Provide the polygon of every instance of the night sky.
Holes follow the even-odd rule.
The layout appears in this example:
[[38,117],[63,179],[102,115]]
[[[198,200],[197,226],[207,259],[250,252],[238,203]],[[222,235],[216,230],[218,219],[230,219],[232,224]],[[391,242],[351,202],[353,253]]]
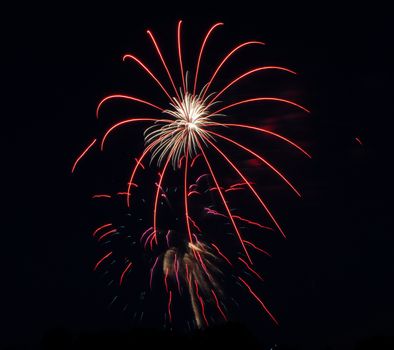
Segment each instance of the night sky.
[[[3,71],[2,142],[3,207],[2,232],[2,330],[0,345],[37,345],[46,333],[61,328],[73,333],[128,328],[131,316],[109,306],[113,296],[99,275],[91,270],[102,252],[89,234],[101,220],[101,213],[90,201],[91,195],[107,188],[103,184],[110,179],[112,190],[123,181],[128,168],[125,158],[125,146],[132,155],[135,139],[122,132],[116,145],[102,158],[96,155],[81,163],[77,173],[71,177],[70,169],[76,156],[107,124],[96,123],[95,112],[98,101],[106,95],[117,92],[129,92],[163,102],[161,94],[136,66],[121,61],[123,53],[133,52],[145,58],[159,72],[161,68],[145,32],[149,28],[155,32],[163,50],[175,51],[175,33],[177,20],[184,20],[186,60],[192,58],[204,32],[215,22],[222,21],[226,24],[215,36],[216,43],[206,48],[216,60],[239,41],[253,39],[267,42],[266,48],[242,52],[234,69],[225,71],[231,76],[256,63],[282,65],[299,71],[298,77],[279,77],[272,89],[300,102],[311,110],[312,114],[276,120],[278,130],[300,141],[314,156],[310,162],[283,147],[271,150],[269,154],[301,189],[303,199],[295,198],[275,182],[268,186],[268,197],[288,236],[286,241],[278,237],[271,242],[272,257],[262,268],[267,281],[260,290],[282,324],[278,328],[262,313],[249,315],[241,310],[237,320],[266,344],[294,344],[304,348],[349,348],[362,339],[374,336],[394,336],[394,247],[391,191],[393,71],[391,57],[393,28],[386,9],[353,8],[349,9],[320,4],[313,8],[289,8],[279,5],[248,10],[245,4],[206,7],[197,1],[190,9],[177,9],[171,5],[138,7],[131,4],[126,5],[85,8],[66,6],[15,8],[5,12],[2,47]],[[251,92],[270,91],[261,75],[262,90],[255,79]],[[116,111],[107,108],[106,117],[110,118]],[[248,110],[258,114],[259,108]]]

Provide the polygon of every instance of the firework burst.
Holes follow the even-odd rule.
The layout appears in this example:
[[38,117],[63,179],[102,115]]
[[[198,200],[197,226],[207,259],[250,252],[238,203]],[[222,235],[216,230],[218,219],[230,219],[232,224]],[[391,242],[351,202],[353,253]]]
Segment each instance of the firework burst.
[[[260,223],[235,214],[228,201],[228,192],[237,191],[248,191],[257,201],[276,229],[285,237],[283,230],[266,202],[244,172],[230,156],[222,148],[221,143],[228,144],[261,162],[278,176],[299,197],[300,193],[296,188],[282,173],[260,154],[228,135],[228,130],[242,130],[266,135],[285,142],[308,157],[309,153],[294,142],[284,136],[264,128],[250,124],[223,122],[234,107],[261,102],[271,102],[285,104],[308,113],[306,108],[293,101],[273,96],[257,96],[227,104],[221,101],[227,92],[241,81],[257,72],[273,70],[293,74],[297,73],[287,68],[276,66],[262,66],[251,69],[234,78],[218,92],[211,91],[211,86],[224,65],[240,50],[249,46],[260,46],[265,44],[259,41],[250,41],[237,45],[220,60],[209,80],[203,84],[199,84],[199,73],[205,47],[208,39],[216,29],[224,24],[218,23],[212,26],[203,39],[192,78],[184,69],[182,54],[181,36],[182,20],[177,25],[177,55],[179,61],[180,83],[178,88],[159,46],[152,32],[148,30],[147,33],[167,75],[172,90],[168,90],[165,85],[142,60],[131,54],[124,55],[123,61],[131,60],[141,67],[158,86],[168,100],[166,108],[160,107],[156,103],[134,96],[119,94],[110,95],[101,100],[96,111],[97,119],[103,105],[113,100],[127,100],[143,105],[157,113],[153,117],[124,119],[114,124],[106,131],[98,142],[95,138],[76,160],[72,168],[73,173],[80,161],[94,146],[99,144],[102,151],[110,135],[123,126],[136,123],[151,123],[143,131],[145,147],[133,167],[125,189],[121,194],[125,196],[127,207],[132,208],[133,190],[139,186],[135,181],[138,172],[144,169],[144,161],[149,160],[151,167],[158,167],[158,175],[152,208],[151,222],[148,229],[143,232],[139,240],[144,249],[158,246],[164,235],[167,242],[167,249],[151,260],[150,277],[150,285],[160,257],[162,272],[168,297],[168,318],[171,322],[173,318],[172,306],[175,289],[169,289],[169,279],[176,281],[176,290],[182,296],[182,282],[188,293],[197,327],[208,325],[205,309],[204,299],[215,305],[218,313],[226,320],[226,316],[221,299],[223,293],[216,276],[221,273],[220,264],[227,264],[233,267],[236,262],[224,254],[219,246],[220,242],[214,243],[208,234],[202,236],[200,226],[191,216],[192,197],[202,195],[199,183],[202,177],[208,178],[213,185],[205,191],[216,192],[222,212],[211,206],[204,206],[205,214],[222,217],[231,224],[233,234],[242,250],[243,257],[238,257],[237,263],[258,279],[262,280],[261,275],[254,269],[250,249],[269,255],[266,251],[244,238],[239,223],[241,222],[263,229],[272,229]],[[170,230],[160,228],[158,221],[159,202],[164,198],[168,200],[164,187],[171,165],[173,173],[182,173],[182,201],[182,216],[185,227],[184,233],[177,246],[169,246],[168,242]],[[226,188],[214,168],[212,153],[223,160],[240,180]],[[243,276],[236,275],[238,282],[261,306],[275,323],[278,322]],[[117,231],[109,224],[103,224],[93,234],[99,236],[99,241],[109,238]],[[196,162],[208,172],[192,183],[190,174]],[[133,261],[127,261],[120,277],[120,285],[133,266]],[[96,264],[95,269],[112,257],[112,252],[107,252]]]

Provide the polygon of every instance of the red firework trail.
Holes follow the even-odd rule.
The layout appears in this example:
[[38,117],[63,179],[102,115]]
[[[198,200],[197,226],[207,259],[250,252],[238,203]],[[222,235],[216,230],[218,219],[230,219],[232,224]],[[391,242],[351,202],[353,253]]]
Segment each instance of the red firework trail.
[[121,275],[119,283],[121,286],[123,282],[123,280],[126,274],[130,269],[132,265],[132,262],[129,262],[124,270]]
[[[234,218],[227,203],[219,184],[218,185],[217,179],[213,171],[210,163],[204,151],[201,149],[204,158],[206,162],[206,164],[211,174],[219,194],[221,198],[222,202],[226,209],[228,215],[240,242],[245,253],[249,261],[252,263],[252,261],[248,252],[243,242],[243,240],[238,228],[238,227],[235,222]],[[201,145],[199,142],[199,146],[201,147]]]
[[159,56],[162,63],[171,82],[173,88],[178,98],[179,100],[180,98],[176,87],[171,74],[166,63],[159,47],[151,31],[147,29],[147,33],[150,37],[152,41]]
[[169,293],[168,304],[168,312],[170,324],[172,321],[171,305],[172,299],[172,292],[170,289]]
[[[205,139],[227,162],[237,173],[245,182],[254,196],[255,196],[267,213],[284,238],[286,237],[281,227],[261,197],[256,191],[252,185],[238,168],[218,147],[209,140]],[[225,205],[231,220],[233,223],[233,217],[229,211],[227,205],[223,196],[221,195],[223,202]],[[204,157],[207,162],[207,164],[210,169],[212,176],[214,176],[213,174],[207,158],[203,152]],[[247,256],[250,262],[252,262],[242,241],[242,245]],[[236,228],[238,236],[241,241],[241,237]],[[219,193],[221,193],[220,189],[217,185]]]
[[[283,141],[309,158],[310,154],[295,142],[280,134],[258,126],[247,124],[221,122],[222,118],[233,117],[231,110],[240,108],[245,105],[271,102],[309,113],[309,110],[297,102],[274,96],[258,96],[224,104],[218,100],[226,96],[242,81],[270,71],[289,74],[293,76],[298,74],[289,68],[277,66],[258,66],[228,80],[226,84],[215,93],[210,91],[217,81],[223,67],[242,52],[265,45],[262,41],[254,40],[241,43],[230,49],[214,67],[212,75],[202,84],[199,74],[204,64],[203,55],[208,40],[217,28],[224,25],[220,22],[213,25],[203,37],[192,72],[193,76],[189,75],[183,59],[182,30],[182,21],[178,21],[176,32],[176,53],[180,71],[173,74],[157,41],[151,30],[146,31],[169,81],[161,81],[156,73],[140,58],[130,53],[124,55],[123,60],[137,64],[155,84],[167,99],[166,108],[161,107],[154,101],[140,97],[122,94],[113,94],[103,98],[98,104],[96,111],[97,119],[103,106],[111,101],[128,101],[142,105],[155,114],[145,117],[136,117],[120,120],[104,131],[98,143],[102,152],[110,135],[124,126],[150,124],[144,129],[143,136],[145,146],[141,153],[136,156],[125,191],[114,192],[125,196],[127,207],[132,208],[131,196],[139,186],[136,181],[140,177],[139,170],[147,170],[142,162],[149,157],[151,166],[157,165],[158,180],[153,186],[153,204],[150,227],[141,234],[139,241],[144,248],[149,244],[151,251],[159,245],[159,238],[163,234],[168,250],[172,249],[169,236],[172,231],[167,228],[163,229],[159,220],[160,199],[164,197],[169,204],[168,194],[163,189],[170,176],[170,167],[175,172],[179,171],[182,175],[181,193],[178,201],[182,203],[183,211],[180,216],[184,223],[184,235],[181,239],[193,262],[182,260],[182,256],[176,254],[171,270],[167,266],[163,271],[164,286],[168,294],[167,312],[171,323],[173,318],[171,281],[176,280],[178,290],[181,295],[181,281],[187,281],[190,291],[192,278],[194,282],[194,290],[206,325],[208,325],[204,300],[211,300],[223,319],[227,320],[218,298],[218,288],[212,276],[212,264],[207,257],[214,256],[234,269],[237,261],[261,281],[261,276],[255,269],[249,249],[271,256],[267,252],[250,241],[243,238],[243,233],[238,225],[242,222],[263,229],[274,230],[267,226],[239,215],[234,215],[228,198],[233,198],[232,192],[243,190],[249,193],[255,198],[267,217],[282,236],[286,237],[278,221],[274,216],[255,183],[249,180],[244,170],[239,167],[233,157],[222,148],[223,143],[259,161],[281,179],[297,196],[301,196],[300,192],[281,171],[257,151],[246,146],[238,139],[228,136],[227,130],[237,131],[242,130],[262,134]],[[209,239],[198,219],[192,216],[194,203],[202,198],[205,193],[218,198],[224,213],[205,207],[206,213],[222,217],[230,222],[234,236],[247,259],[229,259],[214,242],[204,246],[198,238]],[[225,182],[217,170],[220,158],[237,177],[237,183],[224,187]],[[94,237],[99,236],[98,242],[117,232],[110,222],[97,228],[93,233]],[[258,296],[242,278],[238,277],[239,281],[245,286],[252,297],[256,299],[273,321],[278,323]],[[94,139],[75,160],[71,171],[75,172],[76,166],[96,143],[99,139]],[[201,165],[208,173],[199,176],[193,184],[189,185],[194,173]],[[119,282],[121,286],[132,265],[129,261],[121,273]],[[157,255],[150,270],[149,285],[152,289],[152,279],[159,260]],[[203,287],[202,277],[196,278],[196,271],[204,271],[209,283]],[[114,253],[111,251],[101,258],[94,267],[94,271],[109,257]],[[211,182],[205,192],[199,187],[205,178]],[[93,195],[93,198],[111,198],[111,195]],[[198,269],[192,265],[194,261],[199,265]],[[182,280],[180,275],[186,273]]]
[[258,247],[254,244],[251,242],[244,240],[244,242],[246,245],[250,245],[251,246],[258,251],[270,257],[271,257],[271,254],[270,254],[266,251]]
[[104,224],[96,229],[95,230],[92,235],[94,238],[95,236],[98,232],[104,228],[111,226],[112,226],[112,223],[106,223],[108,224]]
[[94,268],[95,271],[103,261],[113,254],[112,250],[111,252],[108,253],[97,262]]
[[251,45],[265,45],[265,43],[258,41],[250,41],[241,44],[237,46],[228,53],[220,63],[217,67],[214,73],[208,83],[204,91],[202,98],[204,98],[209,88],[219,71],[227,60],[237,51],[246,46]]
[[113,196],[106,194],[97,194],[92,196],[93,199],[100,198],[110,198]]
[[98,241],[100,241],[104,239],[106,237],[118,231],[116,230],[118,229],[113,229],[105,233],[101,236],[99,237]]
[[220,304],[215,292],[213,291],[215,290],[211,289],[211,292],[215,300],[216,306],[220,313],[224,319],[226,322],[227,320],[227,318],[225,314],[220,306]]
[[231,262],[221,251],[215,244],[211,243],[211,246],[215,247],[214,248],[223,259],[231,266],[233,266],[233,264]]
[[[259,223],[245,218],[238,215],[233,215],[233,218],[244,222],[254,226],[258,227],[262,229],[269,230],[273,230],[271,227],[265,226]],[[210,214],[227,218],[227,216],[215,210],[213,210],[209,208],[204,208],[207,214]]]
[[159,257],[156,257],[155,261],[150,271],[150,281],[149,286],[150,284],[150,289],[152,289],[152,286],[153,274],[158,261]]
[[196,91],[198,75],[200,66],[201,58],[207,41],[212,32],[218,27],[223,25],[223,23],[217,23],[211,27],[208,32],[204,38],[203,42],[201,46],[197,62],[196,71],[194,81],[193,93],[195,96]]
[[169,272],[168,267],[165,272],[164,279],[164,283],[167,294],[168,292],[168,283],[167,278],[168,280],[168,274]]
[[249,271],[253,273],[256,277],[262,281],[263,281],[263,279],[254,269],[249,266],[249,264],[240,257],[238,257],[238,261],[239,259],[246,267]]
[[276,319],[268,309],[261,299],[251,288],[241,277],[238,277],[241,282],[245,285],[249,292],[258,302],[270,317],[277,325],[279,325],[278,321]]
[[72,168],[71,172],[73,173],[75,171],[76,167],[79,162],[85,155],[93,146],[96,143],[97,139],[94,139],[83,151],[75,161],[72,167]]
[[231,143],[251,154],[256,158],[263,162],[265,164],[281,178],[297,195],[301,197],[301,195],[299,191],[295,188],[285,176],[270,163],[268,161],[258,154],[250,149],[250,148],[246,147],[239,143],[227,137],[212,131],[210,131],[210,134],[214,135]]
[[196,295],[200,303],[201,309],[202,314],[206,325],[207,326],[209,325],[205,312],[205,304],[202,298],[199,293],[198,284],[196,280],[195,281],[195,289]]
[[218,93],[214,96],[214,97],[210,102],[212,103],[217,100],[220,95],[221,95],[229,88],[237,82],[246,77],[260,71],[267,70],[280,70],[288,72],[293,74],[297,74],[297,73],[289,69],[283,67],[273,66],[263,66],[265,67],[260,67],[250,70],[243,74],[238,77],[232,81]]

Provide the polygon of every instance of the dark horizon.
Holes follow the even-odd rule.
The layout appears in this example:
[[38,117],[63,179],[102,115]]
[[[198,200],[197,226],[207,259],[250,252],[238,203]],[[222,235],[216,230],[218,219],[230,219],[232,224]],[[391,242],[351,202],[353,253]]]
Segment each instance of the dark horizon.
[[[5,223],[3,233],[3,281],[5,289],[1,346],[38,345],[59,329],[77,336],[86,333],[125,332],[134,326],[131,314],[109,307],[114,293],[92,269],[102,252],[89,235],[103,213],[91,204],[90,196],[104,188],[103,183],[114,176],[112,189],[123,179],[115,170],[125,155],[100,157],[92,156],[72,177],[70,171],[76,155],[104,127],[96,122],[95,111],[98,101],[106,95],[119,91],[141,92],[140,95],[158,97],[156,90],[131,64],[121,63],[123,53],[133,52],[147,58],[154,67],[160,68],[145,31],[152,28],[163,46],[172,51],[177,20],[182,18],[189,48],[200,43],[200,38],[213,23],[221,20],[226,24],[210,51],[233,47],[238,41],[251,39],[262,40],[268,45],[252,59],[296,69],[298,77],[281,79],[278,85],[311,109],[311,114],[301,118],[289,116],[277,122],[283,133],[299,138],[314,157],[310,162],[284,153],[282,147],[270,150],[271,158],[300,186],[303,197],[300,201],[270,183],[268,197],[287,232],[287,240],[276,238],[271,244],[273,258],[264,263],[265,282],[260,290],[280,321],[279,328],[262,313],[250,314],[246,311],[257,307],[249,299],[234,320],[241,335],[251,334],[268,348],[276,344],[286,344],[304,349],[352,349],[360,340],[394,336],[393,234],[390,191],[392,178],[391,162],[392,91],[393,71],[390,55],[392,48],[390,12],[380,9],[306,8],[285,8],[265,7],[258,13],[229,8],[222,10],[215,8],[208,13],[198,9],[191,15],[187,9],[178,10],[169,5],[160,12],[148,14],[145,7],[134,8],[130,5],[89,8],[67,7],[51,8],[39,7],[10,10],[5,56],[7,106],[4,115],[5,160],[3,168],[6,199]],[[240,54],[240,66],[245,67],[249,57]],[[122,135],[129,148],[131,144],[126,132]],[[121,150],[122,146],[113,146],[112,152]],[[105,163],[109,167],[98,172]],[[126,170],[123,163],[120,174]]]

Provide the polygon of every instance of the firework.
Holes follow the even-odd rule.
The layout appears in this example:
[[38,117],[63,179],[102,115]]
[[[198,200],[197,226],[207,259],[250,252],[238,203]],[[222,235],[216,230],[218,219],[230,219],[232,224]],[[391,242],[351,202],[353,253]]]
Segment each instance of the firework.
[[[150,258],[149,283],[151,289],[153,277],[161,271],[167,296],[167,317],[171,323],[174,317],[173,306],[175,293],[186,296],[190,301],[196,326],[200,328],[209,324],[206,312],[208,303],[215,306],[217,314],[227,321],[223,300],[224,294],[218,276],[223,274],[220,266],[225,265],[237,271],[236,265],[248,271],[248,275],[263,281],[261,274],[255,269],[250,251],[255,251],[269,256],[269,253],[254,243],[244,238],[240,223],[264,230],[277,230],[285,238],[285,233],[267,203],[232,155],[224,151],[222,144],[226,144],[258,160],[280,178],[298,197],[301,193],[279,170],[260,154],[229,135],[230,130],[241,130],[270,137],[286,143],[308,157],[309,153],[285,136],[252,124],[226,122],[233,108],[256,103],[272,102],[283,104],[307,112],[306,108],[293,101],[273,96],[259,96],[240,100],[227,104],[222,101],[228,92],[241,81],[261,71],[274,71],[296,74],[292,69],[276,66],[261,66],[250,69],[230,80],[223,88],[216,92],[211,89],[223,66],[242,49],[252,46],[260,46],[265,44],[259,41],[249,41],[236,46],[222,57],[208,81],[200,84],[199,74],[207,41],[223,23],[213,25],[203,39],[192,75],[185,71],[182,56],[183,52],[181,36],[182,20],[177,25],[177,55],[179,63],[179,84],[170,70],[153,33],[148,30],[147,34],[160,60],[168,79],[169,90],[165,85],[142,60],[131,54],[125,54],[122,61],[132,61],[142,68],[157,85],[167,100],[165,108],[143,98],[121,94],[109,95],[99,102],[96,113],[98,119],[103,105],[115,100],[126,100],[143,105],[154,113],[147,117],[125,119],[117,122],[105,131],[101,139],[94,139],[74,162],[72,173],[85,155],[97,145],[103,150],[111,134],[125,125],[138,124],[147,125],[140,131],[146,148],[137,157],[124,190],[120,194],[125,197],[126,206],[131,209],[135,203],[134,191],[140,185],[136,181],[139,172],[145,169],[144,163],[158,170],[151,212],[151,221],[136,240],[144,250],[154,251],[155,247],[166,246],[161,252]],[[205,216],[216,217],[228,222],[242,252],[236,259],[227,256],[222,250],[224,242],[216,241],[200,228],[200,222],[192,215],[194,198],[202,197],[208,193],[214,195],[218,205],[202,205]],[[184,229],[175,231],[179,236],[175,245],[169,244],[175,234],[171,229],[161,227],[158,221],[158,212],[162,208],[160,204],[163,199],[171,206],[166,187],[170,171],[181,174],[177,202],[182,201],[182,211],[176,214],[184,222]],[[273,228],[251,219],[235,214],[228,199],[229,192],[248,191],[257,201],[265,214],[271,221]],[[226,188],[216,169],[216,159],[222,159],[239,180]],[[235,275],[238,282],[260,305],[276,324],[275,318],[247,281],[245,276]],[[119,232],[110,222],[97,228],[92,235],[103,242]],[[119,284],[123,284],[126,277],[136,264],[132,261],[126,260],[119,278]],[[113,252],[108,250],[95,265],[95,270],[111,259]],[[196,167],[207,171],[193,182],[190,175]],[[107,198],[111,195],[99,194],[93,198]],[[205,178],[207,188],[201,185]]]

